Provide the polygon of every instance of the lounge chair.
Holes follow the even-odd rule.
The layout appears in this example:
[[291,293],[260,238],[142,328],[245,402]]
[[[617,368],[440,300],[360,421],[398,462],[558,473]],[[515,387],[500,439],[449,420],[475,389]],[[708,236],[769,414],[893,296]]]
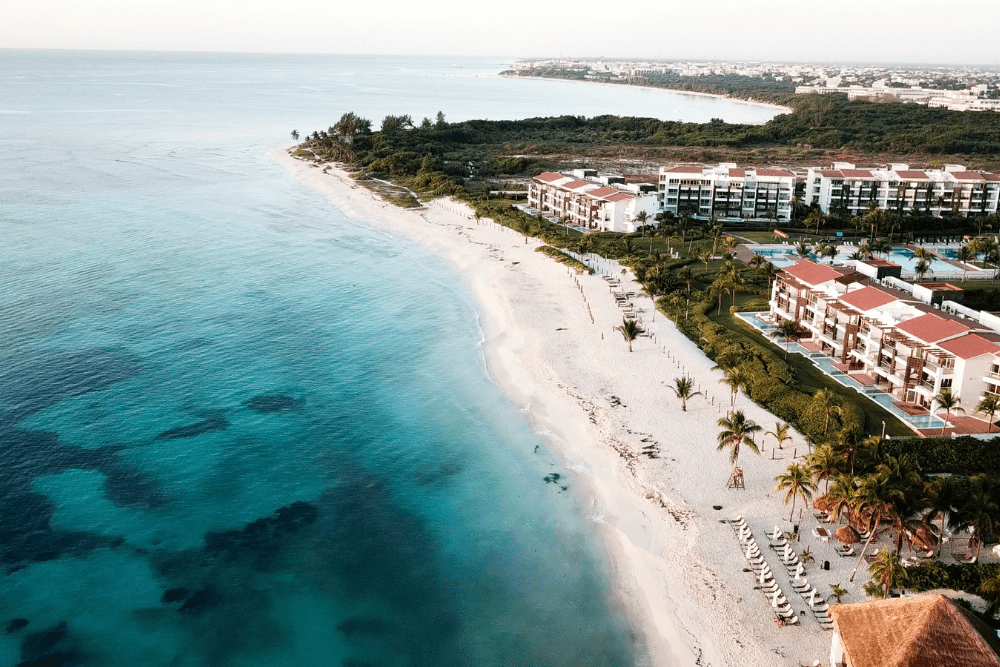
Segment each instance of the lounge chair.
[[839,556],[846,557],[850,557],[855,555],[855,550],[852,545],[848,550],[842,550],[838,549],[837,552]]
[[791,584],[792,589],[797,591],[803,594],[813,587],[811,585],[805,577],[803,577],[800,582],[796,582],[793,580]]

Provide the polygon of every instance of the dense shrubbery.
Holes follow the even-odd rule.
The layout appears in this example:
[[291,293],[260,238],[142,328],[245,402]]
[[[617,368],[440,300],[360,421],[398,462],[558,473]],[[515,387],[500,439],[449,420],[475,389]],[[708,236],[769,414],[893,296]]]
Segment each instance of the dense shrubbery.
[[981,440],[967,436],[953,439],[949,437],[911,438],[900,438],[888,440],[883,444],[888,454],[896,456],[906,453],[911,455],[922,471],[927,474],[950,473],[959,475],[1000,474],[1000,436],[989,440]]
[[939,589],[949,589],[961,591],[981,596],[980,588],[983,581],[997,575],[1000,570],[1000,565],[994,564],[947,564],[937,561],[929,561],[914,567],[907,568],[906,588],[918,592]]
[[554,259],[558,262],[568,266],[577,272],[578,274],[583,273],[593,274],[594,270],[558,249],[548,245],[544,245],[536,248],[536,252],[540,252]]

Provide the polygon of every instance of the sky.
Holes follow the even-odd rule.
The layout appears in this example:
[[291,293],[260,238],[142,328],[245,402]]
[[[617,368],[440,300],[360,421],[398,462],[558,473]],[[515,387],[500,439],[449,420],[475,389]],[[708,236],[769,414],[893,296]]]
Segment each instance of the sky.
[[373,2],[329,0],[0,0],[0,48],[19,48],[440,55],[479,55],[511,58],[559,56],[678,59],[1000,65],[996,26],[1000,24],[1000,0],[962,0],[958,4],[935,0],[839,0],[830,3],[801,0],[666,0],[626,3],[586,0],[506,0],[500,3],[469,0],[380,0]]

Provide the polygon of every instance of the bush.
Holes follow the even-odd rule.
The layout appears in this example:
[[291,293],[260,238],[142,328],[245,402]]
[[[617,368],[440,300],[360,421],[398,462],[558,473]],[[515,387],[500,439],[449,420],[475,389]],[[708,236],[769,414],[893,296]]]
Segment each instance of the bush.
[[594,270],[570,256],[551,246],[539,246],[535,251],[546,255],[554,259],[558,262],[568,266],[575,270],[578,274],[586,272],[593,275]]
[[907,569],[908,575],[906,587],[916,592],[920,592],[937,589],[950,589],[980,595],[980,585],[984,580],[996,575],[1000,565],[979,563],[973,564],[947,564],[936,561],[930,561]]
[[966,436],[957,438],[934,437],[926,438],[896,438],[885,441],[884,446],[888,454],[897,457],[901,454],[906,453],[912,456],[925,474],[948,473],[963,475],[971,475],[987,473],[1000,474],[1000,436],[987,441]]

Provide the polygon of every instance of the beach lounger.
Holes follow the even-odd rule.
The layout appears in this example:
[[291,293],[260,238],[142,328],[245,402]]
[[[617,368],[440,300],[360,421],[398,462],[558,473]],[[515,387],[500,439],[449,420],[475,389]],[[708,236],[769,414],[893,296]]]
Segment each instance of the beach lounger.
[[844,557],[850,557],[855,555],[855,550],[853,546],[846,550],[842,550],[838,549],[837,552],[839,556]]
[[799,620],[797,616],[793,614],[792,616],[784,620],[784,625],[788,626],[791,625],[799,625]]
[[799,582],[792,581],[791,586],[793,590],[795,590],[804,596],[813,587],[804,576]]
[[784,538],[784,535],[777,525],[774,528],[773,532],[766,532],[768,539],[772,541],[776,541],[780,538]]

